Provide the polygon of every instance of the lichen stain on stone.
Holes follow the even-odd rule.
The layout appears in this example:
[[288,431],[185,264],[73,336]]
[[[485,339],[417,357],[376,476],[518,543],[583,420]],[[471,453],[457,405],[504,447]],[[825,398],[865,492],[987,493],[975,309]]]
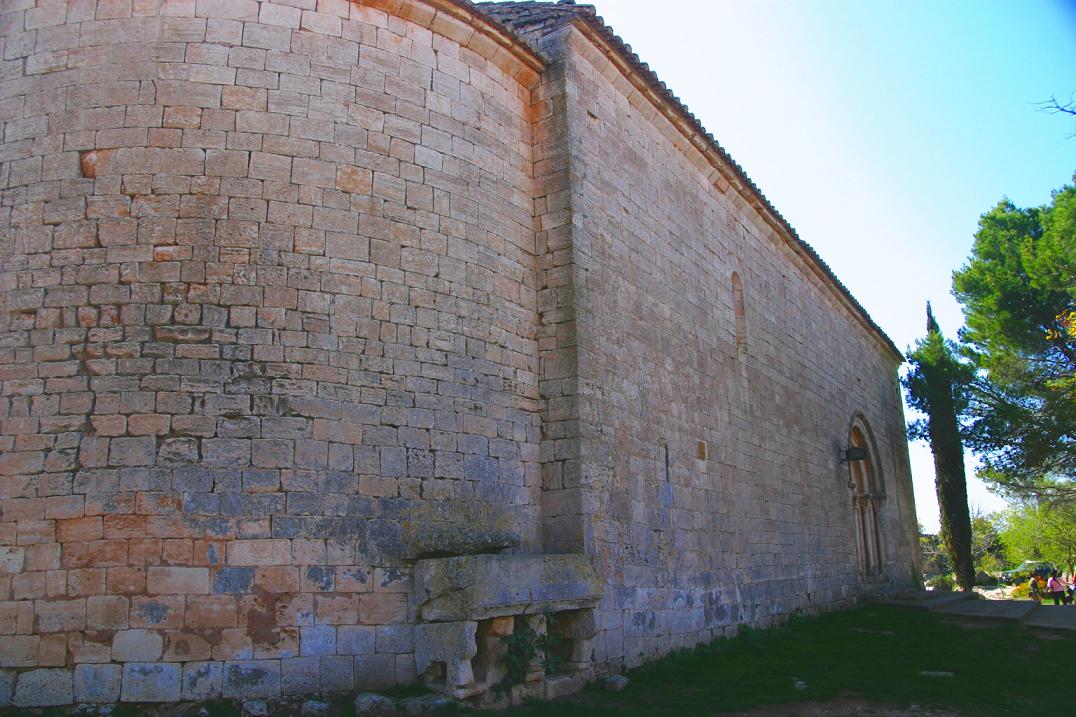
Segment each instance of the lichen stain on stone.
[[141,605],[141,610],[147,622],[155,625],[163,622],[166,618],[170,608],[166,605],[154,602],[148,602]]
[[237,665],[228,665],[229,670],[228,681],[232,686],[248,686],[259,685],[268,676],[268,672],[265,668]]

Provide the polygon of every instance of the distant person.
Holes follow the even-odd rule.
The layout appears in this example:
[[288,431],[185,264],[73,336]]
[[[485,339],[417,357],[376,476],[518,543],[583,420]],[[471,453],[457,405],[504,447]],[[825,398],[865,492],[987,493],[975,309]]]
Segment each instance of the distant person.
[[1048,594],[1052,597],[1056,606],[1060,606],[1065,600],[1065,584],[1061,579],[1058,571],[1054,570],[1047,581],[1046,590]]

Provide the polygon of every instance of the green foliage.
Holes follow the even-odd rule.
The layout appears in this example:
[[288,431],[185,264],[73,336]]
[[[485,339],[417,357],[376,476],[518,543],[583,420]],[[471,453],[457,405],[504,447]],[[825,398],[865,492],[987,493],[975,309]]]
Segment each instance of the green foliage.
[[941,591],[952,591],[954,588],[954,581],[951,574],[939,574],[931,577],[925,582],[926,586]]
[[969,261],[953,275],[953,293],[962,305],[966,324],[961,334],[965,355],[978,372],[966,391],[964,438],[983,463],[980,476],[997,490],[1014,497],[1045,496],[1076,497],[1076,187],[1066,186],[1054,193],[1050,206],[1022,209],[1005,200],[982,216]]
[[968,506],[962,444],[957,416],[965,410],[967,404],[964,391],[972,375],[970,367],[957,359],[954,345],[944,339],[927,303],[927,334],[907,356],[911,367],[903,379],[910,405],[926,417],[909,425],[909,438],[929,440],[934,460],[936,489],[941,513],[941,535],[954,569],[957,583],[962,590],[971,590],[974,584],[974,568],[972,560],[972,532]]
[[1060,568],[1064,566],[1070,574],[1076,567],[1076,503],[1064,501],[1044,501],[1039,503],[1029,503],[1012,508],[1002,516],[1003,528],[1000,534],[1000,539],[1016,562],[1027,560],[1041,560],[1053,563]]
[[1008,563],[1005,545],[1001,539],[998,525],[1001,521],[1001,516],[997,514],[983,515],[977,513],[971,517],[972,537],[972,559],[976,571],[997,575]]
[[555,626],[556,620],[554,613],[544,613],[547,629],[546,634],[541,634],[533,629],[526,619],[516,618],[513,634],[502,638],[507,649],[503,659],[506,674],[504,680],[496,687],[503,692],[512,686],[523,682],[526,678],[528,665],[538,656],[545,672],[549,675],[557,674],[562,661],[557,650],[562,641],[559,637],[549,632]]
[[[859,699],[904,709],[915,703],[923,713],[943,712],[992,717],[1069,712],[1072,695],[1057,685],[1069,684],[1073,654],[1072,640],[1041,640],[1020,626],[1007,623],[986,623],[974,629],[931,612],[871,604],[857,609],[791,620],[782,628],[743,631],[740,635],[676,654],[628,673],[631,683],[622,693],[591,688],[573,699],[516,708],[505,713],[506,717],[677,717],[748,711],[765,705]],[[951,671],[956,676],[942,679],[923,675],[923,671]],[[779,712],[793,714],[798,710],[793,706]],[[806,684],[806,689],[796,689],[797,680]],[[999,679],[999,665],[1003,665],[1004,679]]]
[[920,534],[920,552],[922,559],[922,567],[927,576],[942,574],[948,574],[952,572],[952,567],[944,545],[939,535],[934,534]]

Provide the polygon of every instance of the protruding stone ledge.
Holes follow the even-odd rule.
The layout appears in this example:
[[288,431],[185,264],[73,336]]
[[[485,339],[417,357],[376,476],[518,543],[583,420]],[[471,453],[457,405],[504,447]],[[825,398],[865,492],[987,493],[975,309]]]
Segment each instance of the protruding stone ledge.
[[421,620],[430,622],[480,620],[496,617],[591,608],[597,605],[603,593],[603,582],[592,558],[586,555],[568,554],[564,555],[477,555],[421,560],[416,563],[414,600]]

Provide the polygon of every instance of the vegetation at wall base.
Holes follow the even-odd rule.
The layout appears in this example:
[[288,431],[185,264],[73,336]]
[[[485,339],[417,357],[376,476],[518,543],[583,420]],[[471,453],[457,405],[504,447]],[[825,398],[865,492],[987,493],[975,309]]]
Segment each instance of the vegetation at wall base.
[[[507,717],[635,717],[711,715],[774,704],[854,698],[901,707],[917,704],[924,708],[947,709],[970,715],[1066,714],[1071,706],[1070,684],[1072,665],[1076,663],[1076,635],[1066,633],[1058,639],[1042,639],[1016,624],[988,622],[970,624],[925,611],[882,605],[867,605],[856,609],[793,620],[783,627],[766,630],[743,630],[737,637],[719,640],[693,650],[685,650],[629,673],[631,681],[625,691],[610,693],[595,685],[576,698],[553,703],[528,705],[501,713]],[[926,675],[922,673],[953,673],[952,677]]]

